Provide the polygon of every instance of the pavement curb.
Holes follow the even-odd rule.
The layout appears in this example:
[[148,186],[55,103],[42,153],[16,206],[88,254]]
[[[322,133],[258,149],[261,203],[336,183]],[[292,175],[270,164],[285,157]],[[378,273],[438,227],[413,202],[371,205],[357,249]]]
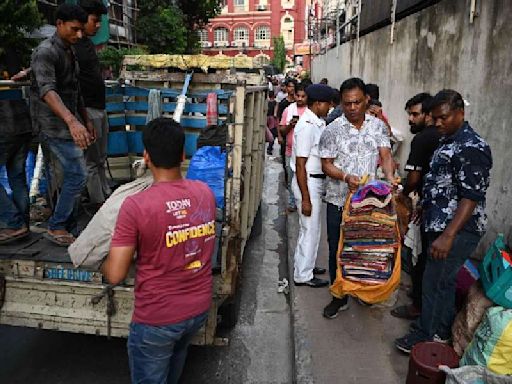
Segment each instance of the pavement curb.
[[302,384],[313,384],[314,380],[312,368],[312,355],[309,346],[309,342],[307,334],[307,329],[296,307],[295,287],[293,281],[293,270],[294,263],[293,258],[298,232],[298,213],[286,213],[286,232],[287,244],[290,302],[292,341],[294,358],[293,365],[293,383]]

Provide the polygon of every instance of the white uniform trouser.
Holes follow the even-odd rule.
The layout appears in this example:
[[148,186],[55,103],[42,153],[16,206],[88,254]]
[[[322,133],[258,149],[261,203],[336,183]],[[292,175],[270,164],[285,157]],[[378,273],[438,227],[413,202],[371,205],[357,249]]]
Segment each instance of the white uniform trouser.
[[307,182],[312,207],[311,216],[304,216],[301,211],[302,207],[302,196],[295,174],[292,183],[292,189],[295,196],[299,217],[299,234],[294,256],[294,281],[298,283],[307,282],[313,278],[313,270],[315,265],[321,234],[321,211],[322,197],[324,190],[324,179],[308,177]]

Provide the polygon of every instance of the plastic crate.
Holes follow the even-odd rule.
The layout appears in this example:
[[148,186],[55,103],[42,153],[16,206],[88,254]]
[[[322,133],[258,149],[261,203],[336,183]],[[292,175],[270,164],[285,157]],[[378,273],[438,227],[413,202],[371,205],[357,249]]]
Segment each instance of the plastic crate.
[[482,262],[479,266],[479,270],[483,287],[487,297],[495,303],[507,308],[512,308],[512,266],[507,266],[501,254],[502,250],[509,250],[505,243],[503,234],[499,234],[494,242],[489,248]]

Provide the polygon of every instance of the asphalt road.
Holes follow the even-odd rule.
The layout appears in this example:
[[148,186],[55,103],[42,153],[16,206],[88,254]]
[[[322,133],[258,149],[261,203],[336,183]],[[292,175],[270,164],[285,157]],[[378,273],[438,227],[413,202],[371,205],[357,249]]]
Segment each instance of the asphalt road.
[[[287,270],[286,259],[286,228],[283,202],[280,198],[279,190],[282,186],[280,164],[274,158],[267,162],[265,191],[260,211],[262,223],[248,243],[243,261],[239,321],[231,331],[223,331],[230,340],[228,347],[191,347],[181,382],[218,384],[225,383],[292,383],[293,361],[293,350],[288,299],[285,295],[276,293],[277,280],[285,276]],[[0,326],[0,383],[5,384],[90,384],[125,384],[130,382],[125,339],[108,339],[104,337],[4,326]]]

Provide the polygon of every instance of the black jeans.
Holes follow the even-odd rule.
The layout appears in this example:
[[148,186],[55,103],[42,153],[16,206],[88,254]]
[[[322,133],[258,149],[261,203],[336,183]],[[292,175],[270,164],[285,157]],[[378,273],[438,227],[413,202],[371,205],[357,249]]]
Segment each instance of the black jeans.
[[336,278],[337,264],[337,254],[338,246],[340,235],[340,228],[342,220],[342,214],[343,208],[330,203],[327,203],[326,215],[327,219],[327,236],[329,252],[328,258],[329,272],[330,282],[332,286]]

